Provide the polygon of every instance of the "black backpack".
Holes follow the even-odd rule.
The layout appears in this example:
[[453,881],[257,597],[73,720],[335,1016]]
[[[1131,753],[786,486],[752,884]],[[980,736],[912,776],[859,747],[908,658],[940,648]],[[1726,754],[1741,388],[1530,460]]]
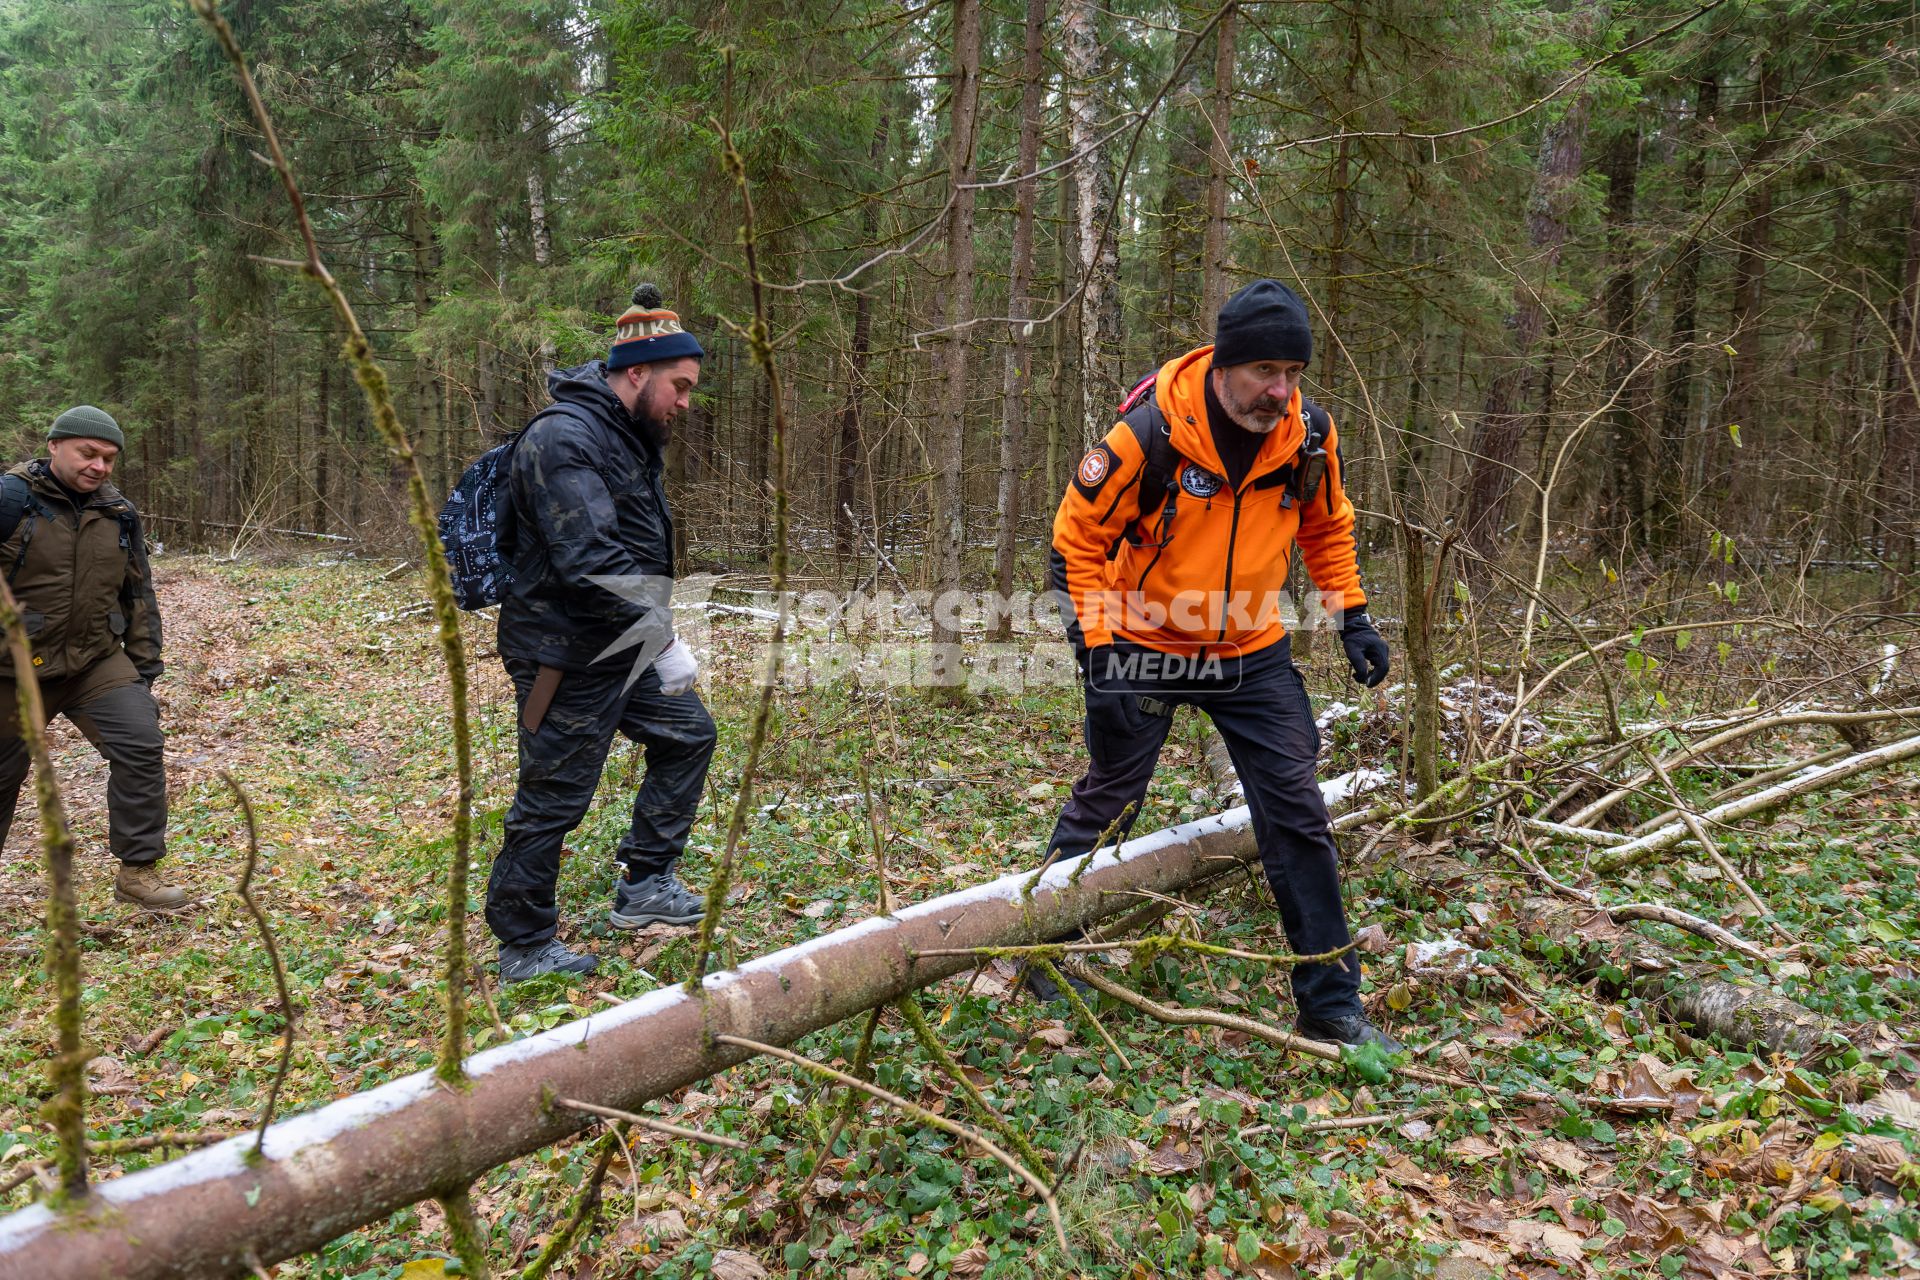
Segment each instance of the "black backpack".
[[500,603],[513,579],[506,557],[512,553],[514,517],[506,486],[507,469],[513,450],[535,422],[553,413],[569,413],[562,405],[551,405],[534,416],[523,429],[485,452],[467,468],[449,494],[438,515],[437,528],[446,555],[456,604],[463,610],[474,611]]
[[[30,485],[24,477],[9,473],[0,476],[0,545],[11,538],[25,520],[26,528],[19,549],[4,575],[10,588],[23,563],[32,539],[34,519],[51,519],[52,515],[33,493]],[[124,499],[111,511],[121,529],[119,546],[137,561],[146,574],[146,557],[144,539],[137,515],[131,504]]]
[[[1157,372],[1138,382],[1119,405],[1120,419],[1130,428],[1145,458],[1140,480],[1138,520],[1144,525],[1153,522],[1155,503],[1164,502],[1153,530],[1155,544],[1165,544],[1177,506],[1180,458],[1171,443],[1170,427],[1156,400]],[[1325,441],[1331,430],[1331,418],[1325,409],[1302,396],[1301,405],[1307,428],[1298,456],[1269,478],[1263,477],[1258,486],[1285,485],[1282,506],[1304,505],[1315,497],[1324,478],[1326,464]],[[1326,503],[1332,511],[1332,487],[1326,489]]]

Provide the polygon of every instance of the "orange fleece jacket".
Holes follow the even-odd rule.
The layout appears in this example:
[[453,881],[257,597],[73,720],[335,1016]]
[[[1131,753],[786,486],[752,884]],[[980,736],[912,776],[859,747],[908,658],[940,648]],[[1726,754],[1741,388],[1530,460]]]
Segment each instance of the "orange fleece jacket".
[[1167,362],[1157,374],[1155,396],[1169,426],[1178,491],[1173,519],[1161,530],[1165,495],[1152,495],[1147,518],[1142,520],[1140,486],[1146,458],[1131,428],[1121,421],[1082,458],[1054,519],[1054,583],[1069,595],[1089,648],[1124,638],[1163,652],[1249,654],[1274,644],[1286,634],[1281,607],[1291,548],[1297,540],[1310,576],[1330,608],[1358,609],[1367,601],[1358,576],[1353,509],[1344,491],[1333,429],[1324,441],[1328,465],[1319,491],[1303,505],[1289,502],[1284,480],[1304,441],[1305,427],[1297,391],[1282,422],[1266,438],[1238,491],[1229,487],[1207,420],[1205,389],[1212,347],[1208,345]]

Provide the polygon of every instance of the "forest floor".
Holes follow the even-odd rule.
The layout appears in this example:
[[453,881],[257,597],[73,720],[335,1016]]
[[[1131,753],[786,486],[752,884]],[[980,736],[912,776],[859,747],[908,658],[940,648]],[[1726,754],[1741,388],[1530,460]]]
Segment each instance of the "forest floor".
[[[1464,1090],[1417,1083],[1372,1059],[1335,1065],[1294,1056],[1230,1030],[1167,1027],[1109,1003],[1100,1016],[1114,1046],[1089,1039],[1066,1013],[1017,995],[1004,962],[921,993],[932,1022],[993,1102],[1049,1155],[1076,1255],[1062,1258],[1039,1209],[1003,1169],[896,1115],[863,1107],[831,1156],[809,1164],[840,1102],[785,1066],[753,1062],[680,1093],[658,1113],[750,1144],[728,1153],[641,1135],[615,1167],[597,1224],[554,1274],[576,1277],[1099,1277],[1920,1275],[1920,1095],[1914,1092],[1920,953],[1920,770],[1867,776],[1726,842],[1801,950],[1763,966],[1651,923],[1624,927],[1796,999],[1847,1028],[1852,1051],[1796,1060],[1758,1057],[1682,1033],[1643,986],[1624,992],[1575,963],[1580,946],[1517,922],[1535,882],[1466,824],[1428,843],[1346,836],[1349,914],[1363,933],[1369,1009],[1428,1067],[1473,1079]],[[174,808],[169,866],[206,904],[183,919],[148,918],[112,901],[100,761],[63,722],[54,749],[77,832],[94,1136],[244,1129],[255,1120],[278,1050],[280,1023],[266,958],[232,887],[244,856],[243,828],[217,770],[241,781],[259,812],[264,862],[258,877],[302,1013],[282,1115],[432,1064],[452,766],[443,684],[418,578],[370,561],[232,561],[171,557],[159,562],[169,673],[161,684]],[[881,887],[871,846],[878,831],[895,897],[915,901],[1031,864],[1082,761],[1074,689],[987,694],[963,709],[844,680],[781,699],[726,921],[726,959],[758,954],[873,914]],[[545,979],[495,995],[508,1036],[546,1027],[687,976],[689,930],[620,935],[605,927],[611,864],[640,760],[622,743],[562,868],[563,936],[599,952],[602,968],[582,983]],[[37,1114],[53,1032],[38,931],[44,884],[27,803],[0,869],[0,1177],[52,1150]],[[708,640],[708,692],[722,738],[683,875],[704,887],[741,774],[760,618],[720,615]],[[585,1136],[497,1170],[474,1189],[498,1266],[526,1262],[555,1227],[592,1160]],[[469,938],[490,969],[493,947],[477,911],[513,779],[512,703],[485,618],[471,618],[479,830]],[[1116,973],[1162,1002],[1211,1007],[1290,1029],[1285,974],[1248,961],[1162,957]],[[274,1270],[278,1276],[391,1278],[445,1275],[437,1211],[423,1205]],[[1617,883],[1586,883],[1607,901],[1655,898],[1767,941],[1752,909],[1698,852],[1676,851]],[[1196,719],[1183,711],[1136,831],[1148,831],[1224,807]],[[1286,949],[1271,904],[1241,885],[1185,912],[1200,937],[1258,953]],[[877,1082],[956,1117],[966,1105],[889,1012],[874,1041]],[[1347,710],[1329,719],[1322,777],[1381,764],[1394,713]],[[862,1019],[809,1036],[797,1046],[822,1060],[850,1060]],[[1317,707],[1353,694],[1324,651],[1307,668]],[[1580,854],[1542,847],[1548,871],[1579,881]],[[164,1158],[145,1151],[98,1163],[102,1178]],[[481,1006],[479,1043],[500,1039]]]

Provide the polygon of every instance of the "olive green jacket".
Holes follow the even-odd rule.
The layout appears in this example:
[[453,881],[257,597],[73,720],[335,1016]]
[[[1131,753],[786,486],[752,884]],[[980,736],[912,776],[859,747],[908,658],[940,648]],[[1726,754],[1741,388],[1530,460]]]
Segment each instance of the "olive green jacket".
[[[0,547],[0,565],[19,604],[32,647],[36,672],[42,681],[77,676],[122,647],[141,677],[150,682],[162,672],[160,616],[138,518],[130,501],[108,483],[78,504],[54,479],[44,458],[14,466],[7,474],[25,477],[34,501]],[[14,674],[11,657],[0,646],[0,679]]]

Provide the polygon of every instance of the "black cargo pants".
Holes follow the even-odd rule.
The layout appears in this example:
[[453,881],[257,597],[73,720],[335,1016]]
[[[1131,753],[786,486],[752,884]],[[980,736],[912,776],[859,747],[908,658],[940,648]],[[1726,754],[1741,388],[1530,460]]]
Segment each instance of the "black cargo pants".
[[[588,811],[616,732],[646,747],[646,773],[634,799],[631,826],[615,853],[631,879],[668,870],[682,853],[696,815],[716,737],[715,725],[697,693],[663,694],[657,672],[649,667],[627,691],[628,664],[617,661],[604,672],[565,672],[534,732],[519,724],[519,787],[506,817],[504,842],[491,868],[486,905],[487,923],[503,945],[536,945],[554,937],[558,918],[556,893],[562,842]],[[516,689],[518,707],[524,711],[540,666],[526,659],[504,659]]]
[[[49,718],[64,714],[108,761],[109,851],[129,866],[155,863],[164,856],[168,809],[164,760],[164,740],[153,695],[125,654],[117,651],[79,673],[40,682],[44,710]],[[32,763],[24,740],[19,737],[16,683],[10,678],[0,678],[0,844],[4,844],[15,816],[19,794]]]
[[[1225,658],[1196,672],[1142,647],[1122,642],[1114,645],[1112,670],[1093,673],[1099,688],[1090,691],[1085,731],[1091,764],[1061,813],[1048,847],[1049,862],[1089,851],[1128,806],[1142,801],[1172,723],[1171,707],[1185,703],[1206,712],[1220,732],[1246,794],[1258,848],[1291,949],[1300,955],[1321,954],[1346,945],[1351,939],[1342,903],[1337,850],[1314,772],[1320,741],[1301,676],[1291,662],[1289,638],[1243,658]],[[1292,991],[1301,1014],[1329,1019],[1359,1013],[1360,965],[1351,952],[1337,962],[1296,966],[1292,972]]]

